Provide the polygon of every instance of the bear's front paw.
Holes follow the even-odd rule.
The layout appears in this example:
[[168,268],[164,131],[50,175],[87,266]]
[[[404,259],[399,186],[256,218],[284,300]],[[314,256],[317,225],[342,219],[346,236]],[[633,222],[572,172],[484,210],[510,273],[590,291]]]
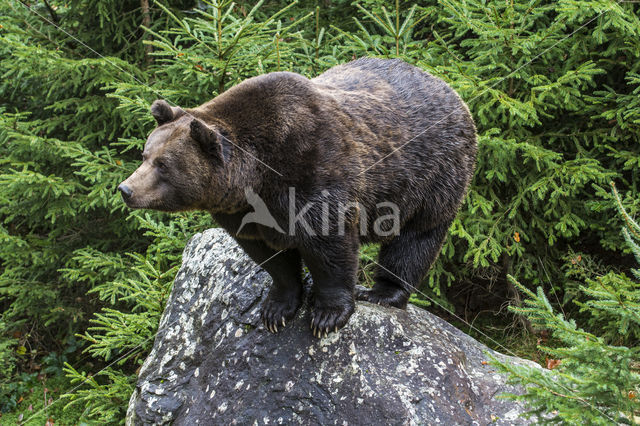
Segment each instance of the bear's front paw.
[[273,333],[278,333],[278,327],[283,327],[286,325],[286,321],[293,319],[300,304],[300,297],[291,297],[283,299],[269,296],[265,301],[262,310],[261,316],[264,326]]
[[328,333],[334,331],[336,332],[345,325],[354,311],[356,305],[352,302],[344,305],[334,306],[322,306],[314,302],[314,304],[311,315],[311,329],[314,336],[319,338],[326,337]]

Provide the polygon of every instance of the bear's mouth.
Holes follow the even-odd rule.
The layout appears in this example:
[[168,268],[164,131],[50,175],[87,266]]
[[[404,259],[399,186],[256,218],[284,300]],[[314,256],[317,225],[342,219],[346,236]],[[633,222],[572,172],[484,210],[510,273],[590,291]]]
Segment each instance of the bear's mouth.
[[135,209],[141,209],[146,208],[146,207],[139,205],[134,201],[136,200],[129,199],[125,199],[127,200],[123,200],[125,204],[128,208]]
[[187,210],[173,204],[167,203],[162,200],[152,200],[140,201],[132,198],[124,201],[128,208],[136,210],[140,209],[153,210],[165,212],[177,212]]
[[140,200],[140,198],[139,197],[131,196],[130,197],[122,196],[122,199],[125,204],[128,208],[135,209],[155,209],[155,207],[151,206],[148,200]]

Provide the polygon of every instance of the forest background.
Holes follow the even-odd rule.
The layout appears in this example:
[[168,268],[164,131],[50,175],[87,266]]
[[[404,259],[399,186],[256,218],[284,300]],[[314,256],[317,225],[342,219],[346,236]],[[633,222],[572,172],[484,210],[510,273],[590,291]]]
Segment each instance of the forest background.
[[[473,184],[439,258],[412,301],[440,315],[493,348],[533,359],[553,370],[582,383],[587,375],[568,360],[577,353],[556,352],[561,347],[575,347],[574,332],[595,332],[583,354],[592,353],[596,339],[605,348],[625,348],[626,367],[600,366],[603,378],[621,377],[621,383],[590,391],[564,408],[550,390],[556,382],[502,366],[514,379],[538,389],[528,396],[533,408],[569,416],[595,404],[594,419],[607,407],[631,421],[638,409],[638,284],[633,279],[633,220],[640,210],[640,26],[638,2],[551,0],[509,1],[458,0],[385,2],[379,0],[259,1],[8,0],[0,4],[0,404],[3,422],[39,421],[121,423],[138,369],[149,350],[187,239],[214,224],[206,213],[167,214],[127,210],[114,188],[139,164],[141,148],[154,123],[148,111],[151,101],[161,98],[186,108],[199,105],[248,77],[282,69],[313,77],[333,66],[362,56],[399,57],[447,81],[468,104],[479,130],[479,158]],[[375,245],[362,248],[360,280],[370,284]],[[599,308],[593,298],[608,302]],[[619,200],[610,189],[614,181]]]

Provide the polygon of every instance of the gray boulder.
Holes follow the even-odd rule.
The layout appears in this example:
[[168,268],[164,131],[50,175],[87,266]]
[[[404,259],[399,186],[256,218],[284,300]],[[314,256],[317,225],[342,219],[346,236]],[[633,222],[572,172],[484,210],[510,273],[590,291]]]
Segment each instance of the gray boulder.
[[185,248],[182,267],[178,273],[151,352],[140,371],[136,387],[128,406],[127,424],[224,425],[303,424],[371,425],[376,424],[510,424],[525,423],[517,416],[525,410],[519,404],[495,397],[502,392],[518,392],[487,363],[486,353],[518,363],[529,362],[498,354],[427,311],[410,305],[406,311],[361,302],[345,328],[322,339],[314,339],[309,328],[309,310],[303,305],[295,319],[277,334],[271,334],[261,325],[259,312],[272,278],[251,260],[224,230],[212,229],[193,237]]

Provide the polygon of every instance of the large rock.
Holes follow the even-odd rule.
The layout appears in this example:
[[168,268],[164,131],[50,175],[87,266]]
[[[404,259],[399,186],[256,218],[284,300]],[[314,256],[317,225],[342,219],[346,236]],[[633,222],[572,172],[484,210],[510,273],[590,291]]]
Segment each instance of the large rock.
[[[503,360],[507,357],[491,350],[427,311],[410,305],[406,311],[361,302],[345,328],[320,340],[313,337],[309,328],[309,311],[305,305],[294,320],[276,335],[269,333],[260,323],[260,308],[271,281],[270,277],[243,253],[242,249],[222,230],[214,229],[193,237],[184,251],[183,264],[178,274],[152,350],[141,369],[135,391],[130,400],[127,417],[127,424],[209,425],[214,424],[364,424],[511,424],[524,422],[518,416],[524,409],[514,402],[496,398],[499,393],[516,391],[487,363],[486,351]],[[510,357],[510,362],[527,362]]]

